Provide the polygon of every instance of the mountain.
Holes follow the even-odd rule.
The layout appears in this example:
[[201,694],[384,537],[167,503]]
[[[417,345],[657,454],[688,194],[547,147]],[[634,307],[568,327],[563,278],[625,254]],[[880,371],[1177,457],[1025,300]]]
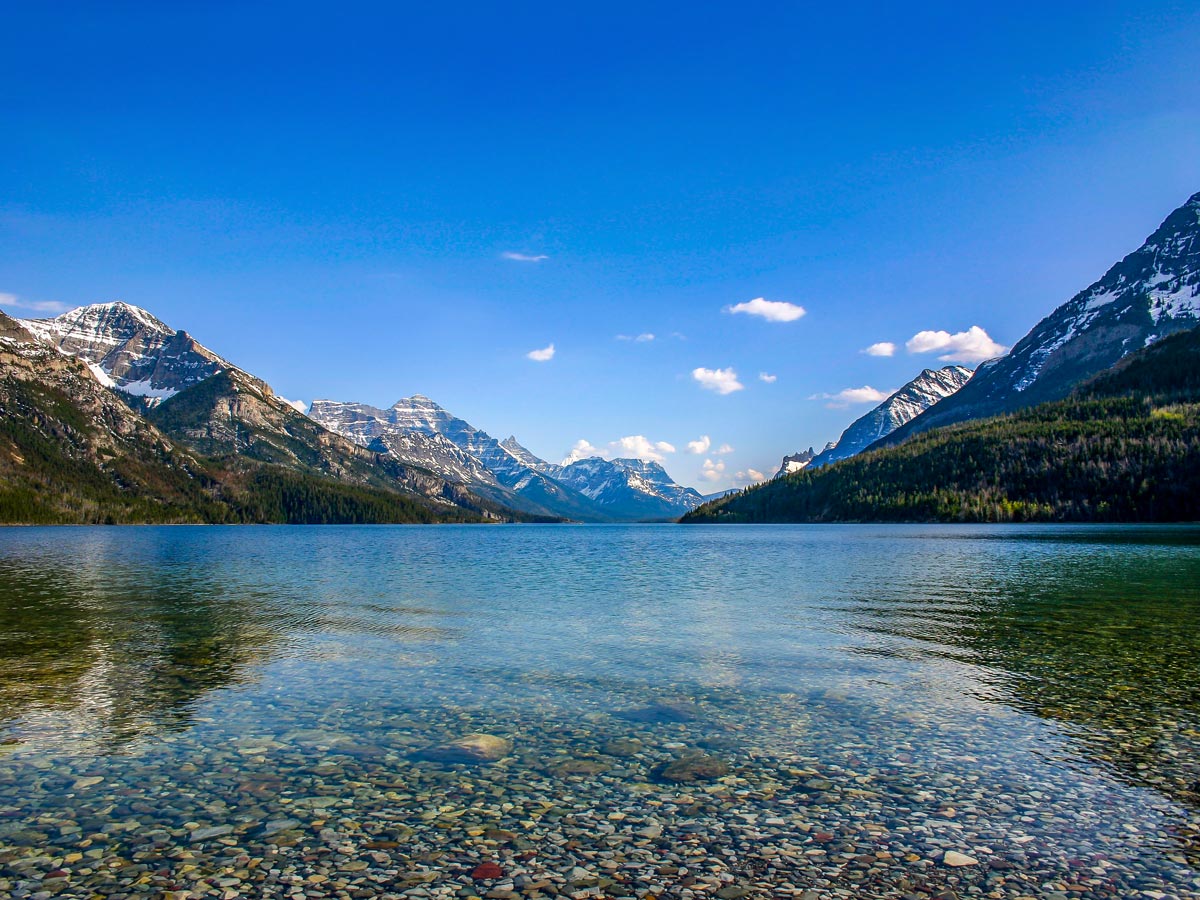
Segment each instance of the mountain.
[[682,519],[686,522],[1099,521],[1200,521],[1200,329],[1162,338],[1080,385],[1070,397],[987,419],[973,420],[920,432],[901,445],[870,450],[831,466],[807,470],[701,507]]
[[530,513],[560,516],[586,522],[673,519],[702,502],[700,493],[674,483],[659,464],[637,460],[584,459],[563,467],[541,459],[520,444],[513,435],[502,442],[452,414],[422,394],[400,400],[386,410],[360,403],[316,400],[308,413],[315,421],[365,447],[388,451],[398,461],[418,464],[467,485],[475,493]]
[[809,463],[812,467],[820,467],[855,455],[886,436],[962,388],[972,377],[971,369],[960,366],[949,366],[939,370],[926,369],[872,410],[851,424],[842,434],[840,438]]
[[76,308],[55,318],[23,320],[22,324],[43,342],[66,354],[83,360],[102,384],[118,389],[150,406],[232,366],[184,332],[175,330],[140,308],[117,301]]
[[91,366],[46,344],[14,320],[0,313],[0,494],[0,523],[224,522],[401,522],[480,521],[482,515],[400,491],[342,482],[236,455],[217,461],[170,438],[99,380]]
[[1025,408],[1041,402],[1066,397],[1075,386],[1116,363],[1122,357],[1172,333],[1200,326],[1200,192],[1171,214],[1143,245],[1110,268],[1103,277],[1046,316],[1004,357],[983,363],[963,388],[885,438],[891,445],[930,428]]
[[592,456],[564,466],[549,466],[549,472],[556,480],[573,488],[596,503],[609,515],[622,520],[674,519],[701,504],[704,498],[694,489],[682,487],[673,481],[661,465],[655,462],[629,458],[609,460]]
[[238,457],[267,463],[352,484],[420,496],[436,506],[454,506],[487,517],[506,518],[510,511],[473,495],[460,484],[422,467],[400,464],[390,454],[362,447],[316,423],[275,394],[265,382],[231,367],[165,400],[147,412],[146,417],[169,436],[199,452],[215,458]]
[[520,462],[562,483],[574,488],[600,506],[607,515],[624,520],[673,519],[703,502],[703,497],[696,490],[676,484],[659,463],[635,458],[605,459],[601,457],[590,457],[564,465],[558,465],[542,460],[518,443],[514,435],[500,444]]
[[[780,468],[773,477],[778,478],[802,470],[812,463],[817,455],[814,448],[810,447],[807,451],[801,451],[783,458]],[[829,450],[834,444],[830,444],[825,449]]]
[[[400,400],[386,411],[363,403],[315,400],[308,416],[325,427],[365,447],[372,446],[387,450],[399,462],[412,463],[419,459],[432,470],[457,479],[475,493],[527,513],[594,522],[611,521],[611,517],[588,498],[528,465],[494,438],[452,414],[422,394]],[[535,458],[540,465],[551,465]]]

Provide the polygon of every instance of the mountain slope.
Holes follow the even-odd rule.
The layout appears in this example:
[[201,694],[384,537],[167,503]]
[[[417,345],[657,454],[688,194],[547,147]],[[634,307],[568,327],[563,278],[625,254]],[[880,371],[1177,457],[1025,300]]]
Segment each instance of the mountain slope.
[[217,461],[171,439],[99,381],[89,365],[40,342],[33,334],[0,312],[0,523],[275,522],[279,523],[479,521],[477,513],[408,493],[356,483],[346,483],[236,455]]
[[150,405],[201,382],[217,372],[233,367],[185,332],[175,330],[140,308],[118,301],[80,307],[54,318],[23,320],[24,326],[46,344],[86,362],[101,383],[118,389]]
[[274,464],[306,474],[316,474],[348,484],[416,495],[437,506],[455,506],[483,516],[508,517],[512,513],[473,495],[462,486],[425,469],[400,464],[386,453],[364,448],[322,427],[273,393],[268,385],[236,369],[227,369],[167,399],[145,415],[165,433],[199,452],[216,458],[239,457]]
[[961,389],[971,378],[971,370],[961,366],[949,366],[939,370],[926,369],[879,405],[850,425],[832,447],[828,447],[808,464],[815,468],[854,456]]
[[1068,396],[1074,386],[1115,364],[1119,359],[1166,335],[1198,326],[1200,317],[1200,192],[1171,214],[1142,246],[1109,269],[1104,276],[1043,319],[1005,357],[982,364],[964,388],[886,437],[885,444],[895,444],[916,433],[933,427],[997,414]]
[[1133,355],[1081,386],[1072,397],[989,419],[960,423],[920,433],[899,446],[875,449],[819,470],[810,469],[702,507],[683,519],[692,522],[979,521],[1194,521],[1200,519],[1200,330],[1168,337]]

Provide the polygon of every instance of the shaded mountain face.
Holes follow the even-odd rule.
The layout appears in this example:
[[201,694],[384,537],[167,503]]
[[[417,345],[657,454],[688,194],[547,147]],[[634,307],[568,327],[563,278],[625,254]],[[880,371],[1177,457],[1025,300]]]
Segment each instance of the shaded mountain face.
[[882,403],[850,425],[836,442],[809,462],[811,467],[820,467],[855,455],[961,389],[972,378],[971,370],[961,366],[949,366],[939,370],[926,369]]
[[362,445],[385,449],[400,461],[419,464],[466,484],[474,491],[529,512],[595,522],[622,520],[674,518],[702,502],[699,493],[675,484],[659,465],[638,460],[607,460],[595,458],[563,466],[542,460],[512,437],[499,441],[420,394],[401,400],[386,410],[364,404],[316,400],[308,413],[314,420]]
[[118,301],[80,307],[54,318],[22,320],[22,324],[46,344],[84,361],[103,385],[116,388],[151,405],[199,383],[217,372],[233,367],[185,332],[175,330],[140,308]]
[[1169,334],[1200,326],[1200,192],[1171,214],[1142,246],[1109,269],[1103,277],[1043,318],[1006,356],[980,365],[972,379],[951,399],[945,400],[887,438],[889,444],[929,428],[1020,409],[1067,396],[1076,385],[1117,363],[1121,358]]

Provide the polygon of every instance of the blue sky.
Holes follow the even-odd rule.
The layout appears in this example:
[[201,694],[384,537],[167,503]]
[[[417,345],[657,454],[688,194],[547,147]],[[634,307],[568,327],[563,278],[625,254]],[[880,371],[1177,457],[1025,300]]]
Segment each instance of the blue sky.
[[[558,461],[580,440],[611,454],[630,446],[660,457],[677,480],[711,491],[777,468],[781,454],[830,440],[883,393],[979,338],[960,338],[944,349],[910,354],[905,344],[922,330],[958,335],[978,325],[995,344],[1012,345],[1039,319],[1131,250],[1200,184],[1200,9],[1194,3],[900,4],[638,4],[288,5],[183,3],[10,4],[0,42],[0,291],[11,314],[120,298],[145,307],[295,399],[354,399],[381,405],[420,392],[500,438],[513,433],[535,453]],[[731,308],[761,298],[807,311],[788,322],[768,318]],[[861,352],[885,341],[896,345],[892,357]],[[552,359],[526,357],[553,344]]]

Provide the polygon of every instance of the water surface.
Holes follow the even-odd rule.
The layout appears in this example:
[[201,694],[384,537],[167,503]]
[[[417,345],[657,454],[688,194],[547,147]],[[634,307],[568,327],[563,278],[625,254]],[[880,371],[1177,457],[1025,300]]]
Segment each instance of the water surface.
[[[1005,526],[399,527],[14,529],[0,530],[0,896],[306,897],[783,896],[1198,897],[1200,880],[1200,529]],[[513,750],[494,763],[446,763],[427,751],[472,732],[511,740]],[[702,757],[696,781],[669,780]]]

